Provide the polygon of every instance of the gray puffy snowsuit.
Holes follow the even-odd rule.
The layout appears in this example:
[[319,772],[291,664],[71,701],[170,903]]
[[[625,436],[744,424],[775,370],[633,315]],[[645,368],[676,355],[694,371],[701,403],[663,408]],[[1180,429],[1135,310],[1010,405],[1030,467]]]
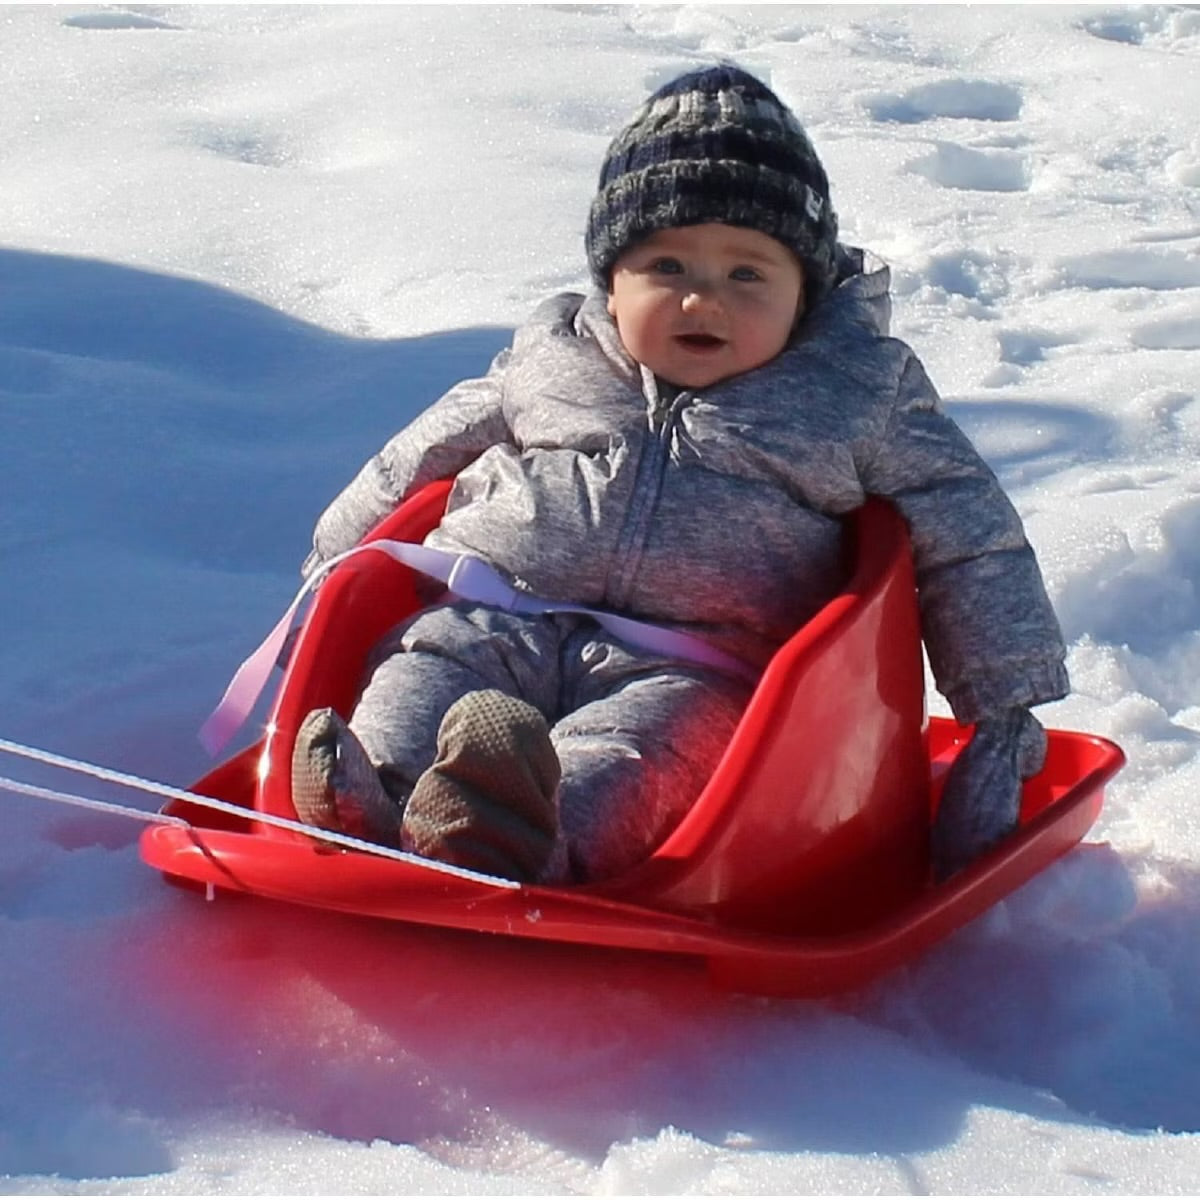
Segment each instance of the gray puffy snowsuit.
[[[942,408],[912,349],[889,336],[888,270],[843,247],[840,281],[774,361],[700,391],[667,390],[626,354],[602,293],[557,295],[540,306],[483,378],[459,383],[391,440],[320,517],[307,569],[349,547],[408,494],[439,477],[457,476],[445,516],[426,544],[483,558],[540,597],[607,609],[690,632],[758,666],[841,586],[840,518],[877,494],[902,511],[912,536],[925,641],[936,680],[960,721],[1060,697],[1068,690],[1061,633],[1019,518],[990,470]],[[575,878],[603,878],[642,858],[680,818],[711,773],[749,695],[744,681],[622,645],[585,617],[514,615],[458,602],[435,604],[397,628],[376,651],[374,673],[350,722],[393,796],[402,802],[434,755],[437,726],[447,706],[468,690],[496,688],[535,704],[547,719],[563,769],[559,808]]]

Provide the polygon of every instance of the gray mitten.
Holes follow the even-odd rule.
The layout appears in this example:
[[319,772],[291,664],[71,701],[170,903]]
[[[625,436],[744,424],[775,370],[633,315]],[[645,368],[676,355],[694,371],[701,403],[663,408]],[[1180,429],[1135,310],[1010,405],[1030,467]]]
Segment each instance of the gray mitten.
[[1017,828],[1019,817],[1022,781],[1037,773],[1044,763],[1047,744],[1045,730],[1026,708],[1014,708],[980,719],[969,744],[961,751],[949,772],[932,831],[931,852],[934,877],[940,882],[967,865]]

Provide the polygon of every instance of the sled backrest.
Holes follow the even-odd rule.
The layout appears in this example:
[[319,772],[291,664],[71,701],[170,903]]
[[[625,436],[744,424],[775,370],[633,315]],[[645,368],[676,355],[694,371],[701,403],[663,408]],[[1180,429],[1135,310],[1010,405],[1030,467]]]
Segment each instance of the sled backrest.
[[[845,589],[781,648],[767,668],[721,762],[693,809],[651,858],[618,879],[581,890],[769,931],[822,933],[861,926],[913,894],[924,883],[930,803],[928,759],[924,742],[924,681],[911,561],[905,526],[891,507],[873,500],[847,521],[850,576]],[[279,691],[260,768],[256,808],[292,817],[289,766],[296,730],[310,709],[330,705],[347,717],[363,684],[363,667],[374,642],[419,605],[413,573],[383,554],[359,556],[338,567],[326,580],[303,628]],[[450,484],[442,481],[425,489],[398,509],[369,536],[420,541],[443,513]],[[292,836],[262,825],[264,836]]]
[[680,824],[649,860],[621,879],[595,889],[607,895],[711,917],[719,923],[791,934],[826,934],[864,927],[895,909],[925,886],[931,804],[924,697],[924,676],[914,578],[906,525],[891,506],[874,500],[852,515],[847,530],[851,575],[843,591],[776,652],[708,786]]

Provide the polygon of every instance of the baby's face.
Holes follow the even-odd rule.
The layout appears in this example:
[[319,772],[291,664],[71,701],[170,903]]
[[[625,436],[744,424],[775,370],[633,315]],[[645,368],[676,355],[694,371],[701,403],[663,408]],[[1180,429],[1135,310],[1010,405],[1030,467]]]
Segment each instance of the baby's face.
[[784,348],[803,309],[804,277],[797,259],[785,245],[758,231],[716,223],[662,229],[625,252],[613,267],[608,305],[628,354],[660,377],[682,388],[702,388],[765,364]]

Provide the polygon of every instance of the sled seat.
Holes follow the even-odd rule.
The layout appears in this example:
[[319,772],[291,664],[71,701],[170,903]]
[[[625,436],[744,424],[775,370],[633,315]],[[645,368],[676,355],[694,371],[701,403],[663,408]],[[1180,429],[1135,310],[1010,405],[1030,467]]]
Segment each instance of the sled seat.
[[[925,741],[923,673],[911,562],[904,523],[888,505],[872,501],[847,522],[849,579],[845,589],[775,655],[710,782],[682,822],[648,860],[619,878],[580,890],[742,926],[789,932],[822,932],[858,926],[914,894],[924,883],[930,808],[929,761]],[[288,768],[296,731],[309,710],[327,705],[348,716],[362,685],[363,662],[377,638],[417,607],[416,581],[409,569],[382,554],[358,556],[337,568],[322,586],[294,651],[271,721],[265,763],[260,765],[257,809],[294,817]],[[388,517],[369,537],[420,541],[441,517],[449,484],[432,485]],[[299,836],[263,825],[267,837]]]

